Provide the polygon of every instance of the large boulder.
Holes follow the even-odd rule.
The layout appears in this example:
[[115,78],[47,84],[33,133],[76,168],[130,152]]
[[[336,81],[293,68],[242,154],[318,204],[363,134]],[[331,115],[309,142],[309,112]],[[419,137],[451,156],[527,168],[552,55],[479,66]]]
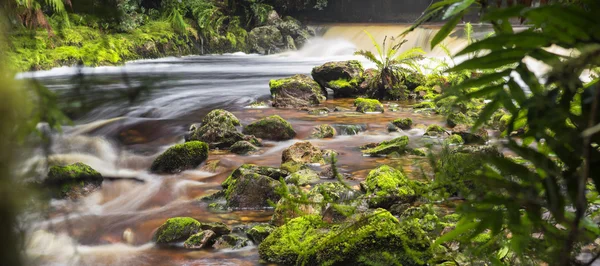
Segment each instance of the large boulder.
[[324,162],[322,151],[311,143],[307,141],[303,142],[298,142],[289,147],[283,151],[282,156],[282,164],[293,162],[292,163],[306,164],[311,163],[318,163],[323,164]]
[[295,137],[296,133],[289,122],[277,115],[273,115],[259,120],[252,123],[246,126],[243,131],[246,134],[253,135],[259,138],[278,141],[291,139]]
[[190,141],[201,141],[207,143],[211,149],[212,148],[227,149],[237,142],[247,140],[257,143],[257,141],[239,132],[236,127],[241,125],[239,120],[231,113],[227,111],[219,109],[216,109],[207,114],[202,121],[202,124],[198,127],[194,126],[191,130],[192,131],[187,140]]
[[421,265],[432,257],[430,250],[431,241],[419,223],[401,222],[386,210],[379,209],[356,216],[348,225],[338,224],[332,226],[323,222],[319,215],[309,215],[295,218],[273,231],[259,246],[259,257],[268,262],[283,265],[295,265],[299,264],[314,265],[363,265],[365,260],[374,262],[378,265],[391,265],[395,263],[406,265]]
[[388,141],[384,141],[380,143],[376,146],[372,148],[364,150],[363,153],[370,156],[376,156],[389,155],[395,153],[399,155],[403,154],[410,151],[407,147],[409,143],[409,138],[406,136],[402,136]]
[[256,27],[249,32],[248,39],[249,43],[251,52],[262,54],[264,55],[277,53],[283,51],[284,41],[283,36],[280,31],[276,26],[272,25],[268,25],[266,26]]
[[44,181],[45,185],[50,188],[53,189],[54,195],[60,198],[68,198],[74,200],[83,197],[100,188],[103,181],[103,178],[101,174],[86,164],[80,163],[74,163],[74,164],[63,166],[54,166],[50,167],[47,177]]
[[172,146],[154,160],[151,166],[150,171],[154,173],[165,174],[169,174],[178,173],[182,171],[192,169],[198,166],[208,158],[208,146],[206,143],[198,141],[191,141],[185,143]]
[[304,107],[317,105],[326,100],[326,95],[318,84],[307,75],[296,75],[292,77],[274,80],[271,80],[269,84],[271,93],[273,100],[273,107]]
[[282,35],[292,39],[295,44],[296,48],[301,48],[307,41],[310,38],[315,35],[311,31],[299,21],[289,16],[287,16],[282,19],[276,21],[275,24],[280,31]]
[[393,204],[399,202],[405,203],[414,201],[418,195],[418,189],[414,182],[407,179],[402,172],[386,165],[382,165],[376,169],[372,170],[367,177],[364,182],[361,183],[361,190],[365,192],[365,196],[368,200],[369,206],[373,208],[381,207],[382,208],[388,208]]
[[351,61],[332,62],[313,68],[312,73],[313,79],[317,82],[324,88],[329,88],[333,90],[336,97],[349,97],[358,96],[365,93],[363,92],[360,86],[363,81],[363,68],[360,62],[356,60],[349,60]]
[[356,110],[357,112],[368,113],[383,113],[384,111],[384,107],[378,100],[374,99],[357,98],[354,102],[355,107],[356,105]]
[[227,203],[227,207],[234,208],[249,208],[253,209],[269,207],[269,202],[276,202],[280,199],[280,195],[276,193],[276,189],[280,184],[278,180],[288,175],[290,173],[275,168],[265,167],[261,167],[253,165],[243,165],[234,171],[221,185],[225,190],[224,196]]

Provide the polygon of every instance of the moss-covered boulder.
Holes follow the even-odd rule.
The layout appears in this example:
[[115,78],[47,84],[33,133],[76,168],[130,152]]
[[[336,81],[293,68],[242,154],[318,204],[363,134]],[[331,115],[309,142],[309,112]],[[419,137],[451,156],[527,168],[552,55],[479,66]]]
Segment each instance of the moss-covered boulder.
[[330,125],[326,124],[322,124],[324,125],[315,126],[312,131],[310,135],[310,138],[316,139],[329,138],[333,138],[337,133],[335,129],[335,128]]
[[311,215],[295,218],[271,233],[259,246],[259,257],[268,262],[284,265],[361,265],[375,261],[382,265],[390,265],[396,263],[404,265],[424,265],[431,256],[428,251],[432,242],[416,224],[402,224],[386,210],[378,209],[372,212],[357,216],[349,223],[332,226],[322,221],[319,215]]
[[283,36],[280,31],[276,26],[272,25],[257,27],[251,30],[248,36],[249,47],[251,52],[265,55],[270,54],[278,53],[284,50],[284,41]]
[[253,135],[259,138],[278,141],[291,139],[295,137],[296,133],[289,122],[277,115],[273,115],[259,120],[252,123],[246,126],[243,131],[244,133],[249,135]]
[[413,124],[413,120],[410,118],[400,118],[393,121],[392,122],[393,125],[403,130],[410,130]]
[[354,106],[356,106],[356,111],[364,113],[382,113],[384,112],[384,108],[382,104],[377,100],[373,99],[357,98],[354,103]]
[[424,101],[422,102],[421,102],[412,106],[414,110],[415,109],[432,109],[432,110],[436,109],[436,106],[434,102],[430,101]]
[[273,225],[267,224],[259,224],[252,226],[248,231],[247,229],[246,233],[250,240],[252,240],[255,244],[259,244],[266,238],[276,229]]
[[191,236],[201,231],[201,223],[194,219],[189,217],[176,217],[169,219],[157,229],[153,236],[153,241],[159,244],[170,244],[183,241],[187,239]]
[[300,170],[293,173],[285,179],[286,182],[301,186],[312,184],[319,182],[320,180],[319,174],[313,170],[309,169],[302,169],[304,170]]
[[460,112],[453,112],[449,114],[448,115],[446,122],[449,127],[452,128],[460,124],[471,124],[475,121],[473,119]]
[[363,153],[370,156],[376,156],[389,155],[393,153],[404,154],[409,150],[407,147],[409,143],[409,138],[406,136],[402,136],[388,141],[384,141],[378,144],[376,147],[363,150]]
[[363,183],[361,183],[361,190],[364,191],[370,207],[377,207],[388,208],[393,204],[399,202],[412,202],[418,195],[418,190],[413,182],[407,179],[402,172],[386,165],[383,165],[371,171]]
[[298,142],[292,145],[283,151],[282,156],[282,164],[289,163],[303,164],[316,163],[323,164],[325,163],[322,152],[319,148],[315,146],[310,142],[305,141],[303,142]]
[[103,181],[103,178],[101,174],[86,164],[80,163],[74,163],[74,164],[63,166],[54,166],[50,167],[47,177],[44,181],[44,184],[48,187],[52,189],[54,195],[60,198],[68,198],[74,200],[83,197],[100,188]]
[[448,145],[459,145],[464,144],[464,141],[460,135],[453,134],[444,140],[444,143]]
[[289,16],[287,16],[282,19],[278,20],[275,24],[282,34],[284,36],[286,36],[292,39],[296,45],[297,48],[301,48],[314,34],[310,31],[299,21]]
[[227,234],[229,235],[224,235],[218,238],[213,246],[214,248],[219,249],[227,248],[232,249],[239,249],[247,246],[249,241],[249,239],[245,237],[233,234]]
[[317,105],[326,100],[326,95],[319,84],[306,75],[295,75],[291,77],[275,80],[271,80],[269,84],[274,107],[304,107]]
[[207,114],[203,119],[201,126],[192,126],[190,136],[186,139],[189,141],[201,141],[207,143],[211,149],[212,148],[227,149],[228,148],[237,142],[245,140],[251,140],[251,138],[245,136],[237,130],[236,126],[240,126],[240,121],[231,113],[227,111],[219,109],[216,109]]
[[437,137],[442,136],[447,134],[447,131],[442,127],[436,124],[433,124],[428,126],[424,134],[426,136]]
[[265,167],[261,167],[253,165],[243,165],[237,169],[221,184],[225,190],[224,195],[227,207],[234,208],[247,208],[256,209],[270,207],[269,202],[276,202],[280,199],[280,195],[276,193],[275,189],[280,185],[278,180],[290,174],[275,168]]
[[323,65],[313,68],[312,73],[312,78],[324,88],[329,88],[333,90],[336,97],[351,97],[360,95],[365,93],[361,90],[360,85],[363,81],[362,77],[364,70],[360,62],[356,60],[349,60],[351,61],[329,62]]
[[485,144],[489,140],[489,136],[487,130],[483,128],[479,128],[472,132],[471,127],[463,124],[462,124],[455,126],[452,130],[452,134],[461,136],[465,143],[466,144]]
[[231,229],[225,224],[221,222],[202,222],[200,228],[203,230],[209,230],[213,232],[218,236],[225,235],[231,233]]
[[212,247],[215,242],[217,239],[217,234],[214,232],[210,230],[205,230],[200,232],[189,237],[184,243],[184,248],[189,249],[200,249],[205,248]]
[[206,143],[198,141],[191,141],[185,143],[172,146],[154,160],[150,168],[150,172],[162,174],[164,173],[169,174],[178,173],[185,170],[192,169],[198,166],[208,158],[208,146]]
[[245,155],[259,150],[259,148],[248,141],[238,141],[229,148],[231,152],[236,154]]

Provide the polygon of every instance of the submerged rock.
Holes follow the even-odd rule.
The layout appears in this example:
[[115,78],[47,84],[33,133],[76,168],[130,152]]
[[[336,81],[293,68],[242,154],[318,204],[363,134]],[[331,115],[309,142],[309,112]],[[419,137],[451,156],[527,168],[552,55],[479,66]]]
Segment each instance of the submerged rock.
[[367,130],[367,125],[365,124],[333,124],[332,126],[334,127],[339,135],[356,135]]
[[402,118],[392,121],[392,123],[393,125],[403,130],[408,130],[412,128],[413,122],[411,118]]
[[55,195],[60,198],[68,198],[74,200],[83,197],[100,188],[103,181],[103,178],[101,174],[86,164],[80,163],[74,163],[74,164],[63,166],[54,166],[50,167],[47,177],[44,181],[45,186],[55,189]]
[[183,241],[187,239],[191,236],[201,231],[201,223],[194,219],[189,217],[177,217],[169,219],[162,225],[158,228],[153,237],[153,241],[159,244],[169,244]]
[[263,139],[279,141],[284,140],[288,140],[293,138],[297,135],[291,124],[276,114],[259,120],[252,123],[246,126],[243,131],[246,134],[253,135]]
[[373,99],[357,98],[354,103],[356,107],[356,111],[364,113],[368,113],[377,112],[382,113],[384,112],[384,108],[382,104],[377,100]]
[[336,130],[332,126],[327,124],[322,124],[324,125],[315,126],[312,131],[310,135],[310,138],[317,139],[328,138],[332,138],[337,134]]
[[247,141],[238,141],[230,147],[230,151],[237,154],[244,155],[259,150],[258,147]]
[[154,160],[151,166],[150,171],[154,173],[164,174],[163,173],[169,174],[178,173],[182,171],[192,169],[198,166],[208,158],[208,146],[206,143],[198,141],[191,141],[185,143],[172,146]]
[[326,100],[326,95],[319,84],[306,75],[295,75],[291,77],[275,80],[271,80],[269,84],[274,107],[304,107],[317,105]]
[[388,141],[384,141],[372,148],[367,149],[363,151],[363,153],[371,156],[375,156],[388,155],[394,153],[402,154],[406,153],[409,149],[407,147],[410,139],[406,136],[402,136]]
[[452,130],[452,134],[457,135],[458,135],[463,139],[465,144],[485,144],[489,139],[488,131],[483,128],[479,128],[474,132],[471,131],[471,127],[463,124],[455,126]]
[[233,234],[227,234],[229,235],[225,235],[218,238],[213,246],[214,248],[219,249],[226,248],[235,249],[239,249],[247,246],[248,244],[249,239],[245,237],[240,236]]
[[257,27],[251,30],[248,36],[248,40],[251,52],[262,54],[264,55],[278,53],[284,50],[284,41],[283,36],[280,31],[276,26],[270,25],[265,26]]
[[360,62],[356,60],[349,60],[351,61],[332,62],[313,68],[312,72],[312,76],[317,83],[324,88],[328,88],[332,89],[336,97],[351,97],[360,95],[365,93],[361,90],[360,85],[363,81],[363,68]]
[[200,249],[210,247],[212,247],[215,242],[217,239],[217,234],[214,232],[210,230],[205,230],[193,235],[188,238],[184,243],[184,247],[188,249]]
[[370,207],[375,208],[379,207],[388,208],[393,204],[399,202],[405,203],[414,201],[418,195],[418,192],[414,183],[406,178],[402,172],[386,165],[384,165],[371,171],[364,182],[361,185],[361,190],[364,191]]

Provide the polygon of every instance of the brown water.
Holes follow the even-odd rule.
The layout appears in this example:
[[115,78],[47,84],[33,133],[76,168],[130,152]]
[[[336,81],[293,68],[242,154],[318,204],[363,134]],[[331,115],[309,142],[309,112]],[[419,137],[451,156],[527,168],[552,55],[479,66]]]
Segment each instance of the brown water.
[[[194,251],[158,248],[153,245],[151,239],[154,230],[170,217],[189,216],[201,221],[221,221],[231,226],[271,220],[272,210],[212,212],[198,198],[219,190],[221,182],[239,165],[246,163],[277,167],[281,164],[281,151],[298,141],[306,140],[314,126],[321,124],[359,125],[365,130],[355,135],[339,135],[332,139],[310,141],[321,149],[332,149],[338,151],[338,166],[340,171],[350,177],[348,181],[355,186],[374,168],[382,164],[401,166],[411,178],[421,178],[419,167],[425,164],[425,159],[411,156],[395,159],[364,157],[358,148],[366,144],[390,139],[403,135],[409,136],[412,146],[422,146],[423,142],[437,141],[421,137],[427,124],[445,124],[440,116],[413,113],[408,102],[402,102],[398,112],[389,112],[387,106],[393,102],[384,102],[387,111],[382,114],[362,114],[354,112],[333,112],[323,116],[311,116],[305,111],[291,109],[247,108],[252,102],[269,100],[268,80],[300,73],[308,74],[313,67],[328,61],[355,59],[351,53],[358,48],[350,41],[340,41],[325,34],[324,39],[316,40],[302,51],[273,56],[235,55],[190,57],[133,62],[121,67],[83,68],[62,68],[44,72],[25,73],[20,76],[38,78],[52,89],[61,93],[78,84],[73,77],[79,71],[85,74],[87,83],[96,93],[91,95],[97,105],[91,111],[78,119],[73,127],[65,127],[64,133],[53,135],[50,160],[65,163],[84,162],[106,176],[118,179],[104,182],[100,190],[77,202],[53,200],[48,211],[24,219],[29,227],[28,253],[35,265],[255,265],[260,263],[255,245],[239,250],[214,250]],[[269,115],[278,114],[290,122],[298,134],[295,140],[279,142],[265,142],[259,153],[248,156],[240,156],[221,151],[212,151],[207,161],[198,168],[175,175],[154,175],[147,171],[154,158],[171,145],[182,141],[190,125],[199,122],[206,113],[218,107],[231,111],[245,124]],[[140,85],[149,86],[149,90],[133,103],[116,99],[106,100],[107,95]],[[387,126],[393,119],[411,117],[417,126],[411,131],[388,133]],[[332,109],[337,106],[352,109],[353,99],[330,99],[322,105]],[[23,168],[45,158],[41,154],[29,159]],[[207,165],[215,162],[217,166],[214,172]]]

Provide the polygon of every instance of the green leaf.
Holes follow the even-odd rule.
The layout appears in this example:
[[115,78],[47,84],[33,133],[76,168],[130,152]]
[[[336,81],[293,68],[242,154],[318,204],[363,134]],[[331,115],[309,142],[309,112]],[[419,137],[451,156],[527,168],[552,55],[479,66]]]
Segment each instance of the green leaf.
[[469,79],[457,85],[452,87],[453,90],[462,90],[462,89],[478,87],[485,85],[494,83],[495,82],[503,79],[510,74],[513,70],[511,69],[506,69],[508,70],[501,71],[501,72],[485,74],[475,79]]
[[503,90],[504,84],[500,84],[500,85],[489,86],[469,93],[463,96],[462,100],[466,99],[481,98],[485,98],[486,96],[490,97],[491,96],[495,96],[496,93]]
[[433,38],[431,42],[431,49],[432,49],[446,38],[452,31],[460,21],[463,16],[464,16],[465,12],[466,11],[462,11],[462,12],[454,16],[447,22],[444,25]]
[[477,129],[492,117],[493,114],[499,109],[500,105],[500,101],[496,98],[486,105],[480,113],[478,118],[476,122],[474,123],[473,128],[473,129]]
[[463,11],[472,5],[475,1],[476,0],[463,0],[460,2],[458,2],[451,5],[447,8],[445,13],[442,19],[444,20],[457,14]]
[[509,248],[505,246],[506,247],[503,247],[499,250],[497,254],[497,258],[501,260],[504,258],[505,258],[509,251]]
[[456,66],[446,71],[449,72],[455,72],[463,70],[476,69],[480,70],[487,69],[495,69],[519,62],[527,55],[528,49],[513,49],[509,50],[495,51],[487,55],[467,60]]
[[438,238],[434,243],[434,245],[439,245],[446,242],[453,240],[457,238],[461,235],[468,232],[477,227],[479,223],[475,221],[471,220],[466,220],[464,217],[457,225],[454,230],[453,230],[446,234]]
[[517,48],[526,49],[536,49],[534,48],[549,46],[552,40],[551,38],[541,33],[530,31],[526,31],[514,34],[500,34],[474,43],[468,46],[456,55],[461,55],[487,49],[488,50],[496,50]]
[[509,89],[510,93],[513,99],[521,106],[522,106],[526,99],[526,97],[525,93],[521,87],[515,82],[513,78],[512,78],[507,82]]
[[487,21],[492,21],[503,20],[511,18],[518,17],[522,16],[524,10],[527,10],[527,7],[523,5],[517,5],[512,7],[497,9],[489,12],[482,17],[482,20]]

